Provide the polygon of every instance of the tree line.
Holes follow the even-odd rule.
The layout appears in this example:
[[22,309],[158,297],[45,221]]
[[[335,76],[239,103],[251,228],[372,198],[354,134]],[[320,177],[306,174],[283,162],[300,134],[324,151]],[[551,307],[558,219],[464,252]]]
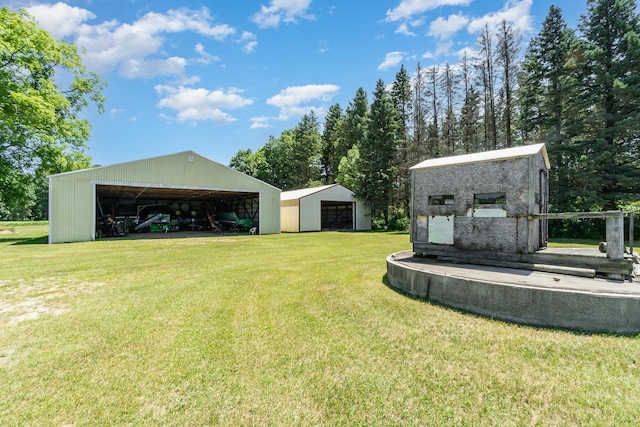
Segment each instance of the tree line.
[[[338,183],[352,190],[371,207],[374,226],[384,229],[403,228],[409,224],[410,200],[410,167],[426,159],[545,142],[552,166],[550,181],[550,208],[553,212],[616,210],[621,209],[640,211],[640,29],[635,0],[587,0],[587,13],[580,18],[577,30],[568,26],[559,7],[551,6],[539,32],[525,45],[517,28],[504,20],[495,30],[486,25],[476,40],[476,49],[467,51],[458,63],[422,67],[420,62],[410,76],[403,64],[390,85],[378,79],[370,104],[364,88],[360,87],[345,109],[337,103],[328,108],[322,127],[314,111],[304,115],[295,128],[286,130],[257,150],[241,150],[232,158],[229,166],[285,190],[325,184]],[[558,225],[552,222],[555,235],[590,234],[588,222]]]
[[[640,216],[640,72],[640,24],[635,0],[586,0],[587,10],[575,29],[568,26],[559,7],[551,6],[539,32],[525,45],[518,30],[505,20],[495,28],[485,26],[478,36],[475,49],[467,51],[457,63],[426,66],[419,64],[410,72],[402,65],[392,82],[377,81],[371,99],[361,86],[345,108],[338,104],[331,105],[321,123],[314,111],[304,115],[296,126],[272,137],[258,151],[241,150],[231,159],[230,166],[285,190],[337,182],[352,190],[371,206],[373,224],[378,228],[404,228],[409,224],[410,200],[410,167],[426,159],[545,142],[551,160],[550,207],[552,211],[594,211],[616,209],[635,210]],[[47,175],[91,166],[84,152],[89,135],[89,122],[78,117],[78,112],[94,103],[102,112],[104,80],[84,68],[75,45],[53,39],[24,12],[0,7],[0,29],[0,220],[45,219],[47,215]],[[586,224],[569,224],[557,233],[570,235],[585,231]],[[63,73],[68,87],[58,87],[54,77]]]

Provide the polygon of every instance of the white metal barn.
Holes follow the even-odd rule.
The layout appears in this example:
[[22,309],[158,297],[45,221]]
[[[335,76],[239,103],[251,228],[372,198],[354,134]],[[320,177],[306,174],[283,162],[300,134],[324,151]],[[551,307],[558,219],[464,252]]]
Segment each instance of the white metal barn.
[[217,212],[233,212],[239,218],[251,218],[260,234],[280,233],[280,189],[202,156],[191,150],[174,154],[113,165],[57,174],[49,177],[49,243],[73,242],[94,240],[97,233],[97,220],[107,215],[130,218],[140,214],[142,206],[174,206],[174,216],[176,210],[201,217],[213,215]]
[[370,210],[362,201],[357,199],[352,191],[338,184],[332,184],[318,187],[281,192],[281,232],[301,232],[331,230],[371,230]]

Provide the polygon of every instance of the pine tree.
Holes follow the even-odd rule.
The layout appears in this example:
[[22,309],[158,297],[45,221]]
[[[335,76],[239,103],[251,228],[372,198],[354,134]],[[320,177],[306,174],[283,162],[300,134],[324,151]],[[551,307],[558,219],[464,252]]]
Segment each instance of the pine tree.
[[338,172],[338,167],[341,159],[347,153],[337,153],[338,147],[344,147],[343,138],[343,112],[340,104],[334,104],[329,109],[325,121],[321,144],[322,144],[321,171],[322,178],[325,184],[330,184],[335,182],[335,178]]
[[301,188],[314,185],[320,181],[321,177],[321,167],[320,163],[321,153],[321,139],[319,129],[319,122],[313,110],[303,116],[293,132],[294,140],[292,148],[290,167],[294,178],[293,187]]
[[480,95],[473,86],[469,86],[465,97],[464,104],[461,109],[459,129],[463,153],[473,153],[481,151],[480,124]]
[[553,211],[562,212],[573,210],[571,199],[574,198],[577,187],[576,178],[576,156],[573,151],[572,139],[576,134],[576,124],[579,120],[578,114],[572,114],[578,94],[574,69],[583,62],[575,60],[577,39],[573,31],[569,29],[562,15],[561,9],[552,5],[538,35],[530,41],[522,66],[522,76],[520,86],[520,117],[518,127],[523,133],[526,142],[545,142],[554,170],[550,177],[550,206]]
[[406,214],[410,208],[410,173],[409,169],[413,164],[417,163],[414,159],[410,157],[410,139],[409,130],[411,122],[412,105],[411,98],[411,83],[410,78],[403,64],[396,75],[391,91],[391,97],[394,103],[395,108],[398,113],[399,127],[398,135],[399,141],[396,156],[396,161],[398,169],[398,185],[396,198],[400,206]]
[[370,110],[368,122],[368,136],[359,147],[360,157],[358,169],[362,176],[362,182],[359,196],[370,205],[373,219],[381,219],[385,228],[389,223],[389,209],[397,170],[392,154],[397,148],[399,126],[398,115],[392,100],[387,92],[383,80],[378,80]]
[[367,117],[369,113],[369,102],[367,99],[367,92],[361,87],[359,87],[353,99],[347,108],[344,121],[344,145],[337,150],[338,154],[346,153],[349,149],[355,145],[359,145],[367,138]]
[[587,15],[582,17],[579,27],[583,34],[584,40],[582,46],[585,62],[582,77],[582,107],[588,111],[585,133],[582,137],[582,152],[589,160],[588,168],[592,171],[590,203],[606,210],[617,209],[621,203],[637,198],[640,194],[640,110],[640,76],[637,69],[640,59],[640,27],[635,0],[587,0]]

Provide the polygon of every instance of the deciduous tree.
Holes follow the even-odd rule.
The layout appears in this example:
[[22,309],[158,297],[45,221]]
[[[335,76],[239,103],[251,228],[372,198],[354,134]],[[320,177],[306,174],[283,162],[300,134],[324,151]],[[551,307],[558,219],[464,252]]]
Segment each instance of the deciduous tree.
[[[94,102],[102,113],[104,100],[101,92],[105,83],[97,74],[88,72],[82,63],[76,46],[56,39],[39,27],[31,17],[22,11],[16,12],[2,6],[0,15],[0,206],[22,205],[28,192],[18,190],[34,180],[36,169],[53,172],[61,172],[73,167],[89,167],[89,159],[82,154],[90,134],[90,127],[87,120],[80,118],[79,113]],[[63,86],[62,82],[69,82]]]

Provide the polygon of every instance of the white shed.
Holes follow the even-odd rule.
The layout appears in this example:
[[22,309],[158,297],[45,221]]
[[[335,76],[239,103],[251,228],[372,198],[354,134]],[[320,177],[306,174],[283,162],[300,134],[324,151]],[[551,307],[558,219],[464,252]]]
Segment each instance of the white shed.
[[281,192],[281,232],[298,232],[332,230],[371,230],[371,224],[370,210],[361,200],[357,199],[352,191],[338,184],[332,184],[318,187]]
[[226,212],[235,213],[239,219],[251,218],[259,234],[280,233],[280,189],[206,158],[192,151],[185,152],[124,163],[58,174],[49,177],[49,243],[87,241],[96,239],[99,219],[109,215],[115,218],[127,218],[140,217],[146,207],[169,206],[173,216],[180,214],[185,220],[208,217],[212,223],[217,213]]

